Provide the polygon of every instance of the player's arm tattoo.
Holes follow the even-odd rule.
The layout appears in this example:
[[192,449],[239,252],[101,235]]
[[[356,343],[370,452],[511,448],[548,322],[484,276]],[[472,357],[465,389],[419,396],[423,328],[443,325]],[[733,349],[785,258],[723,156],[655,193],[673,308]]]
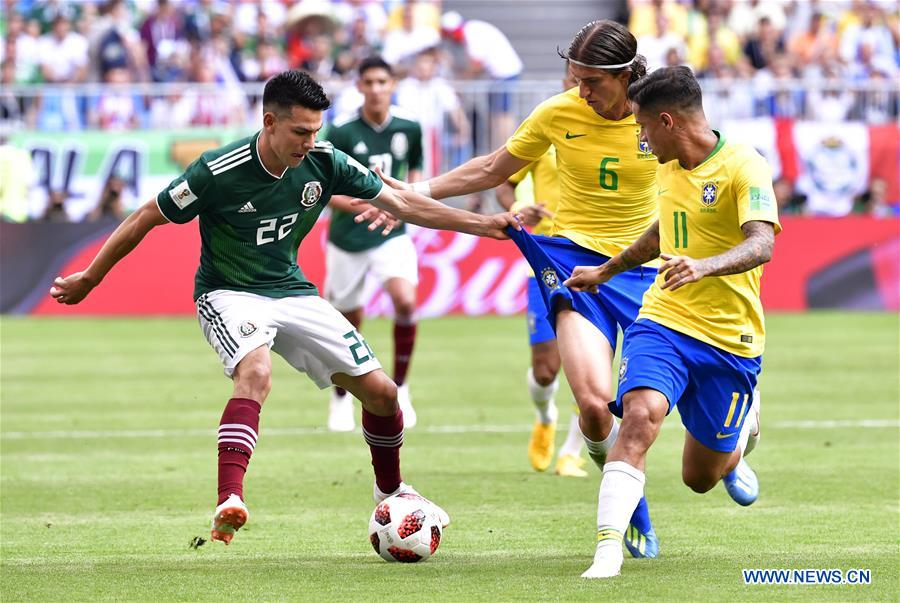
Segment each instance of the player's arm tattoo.
[[659,224],[658,220],[630,246],[604,264],[608,273],[612,276],[639,266],[659,257],[660,253],[660,245]]
[[726,252],[702,260],[706,265],[705,276],[719,276],[743,273],[770,261],[773,253],[775,232],[773,223],[762,221],[749,221],[741,226],[745,237],[744,241]]

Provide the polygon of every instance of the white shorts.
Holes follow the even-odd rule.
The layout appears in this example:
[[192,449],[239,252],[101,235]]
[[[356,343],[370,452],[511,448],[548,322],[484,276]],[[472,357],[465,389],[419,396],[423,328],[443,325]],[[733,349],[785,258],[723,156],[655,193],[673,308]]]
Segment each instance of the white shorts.
[[410,237],[405,234],[389,239],[377,247],[359,252],[347,252],[328,242],[326,248],[326,279],[324,288],[329,302],[337,309],[345,312],[361,308],[365,298],[365,278],[370,272],[381,286],[390,278],[401,278],[411,283],[414,287],[418,285],[418,270],[416,249]]
[[231,378],[238,363],[250,352],[264,345],[268,346],[299,371],[307,373],[320,389],[332,386],[331,378],[336,372],[358,377],[382,367],[363,337],[343,316],[321,297],[310,295],[279,298],[271,298],[247,292],[217,290],[201,296],[196,303],[199,322],[205,336],[224,364],[224,373]]

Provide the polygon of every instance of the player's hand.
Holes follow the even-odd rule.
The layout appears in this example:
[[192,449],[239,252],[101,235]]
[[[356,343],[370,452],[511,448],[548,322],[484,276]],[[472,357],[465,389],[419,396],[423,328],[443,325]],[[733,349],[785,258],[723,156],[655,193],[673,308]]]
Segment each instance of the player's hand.
[[576,266],[573,270],[572,274],[568,279],[563,282],[563,285],[576,292],[581,292],[598,293],[599,289],[599,285],[609,280],[602,269],[602,266]]
[[383,173],[380,167],[375,167],[374,170],[376,174],[380,177],[383,182],[392,188],[399,190],[412,190],[412,186],[411,184],[392,177]]
[[666,262],[659,268],[659,272],[664,275],[664,282],[661,289],[668,289],[673,291],[686,284],[698,281],[705,276],[704,263],[700,260],[695,259],[687,256],[674,256],[666,254],[660,254],[660,257]]
[[519,209],[519,214],[521,215],[526,226],[532,227],[537,225],[544,218],[552,218],[553,214],[546,209],[545,204],[543,202],[523,207]]
[[73,305],[78,303],[84,299],[96,285],[97,283],[91,281],[85,277],[85,273],[81,271],[65,277],[57,277],[54,281],[54,285],[50,288],[49,293],[58,303],[69,305]]
[[378,208],[361,199],[353,199],[350,204],[358,207],[362,210],[354,218],[355,223],[361,223],[365,221],[369,221],[368,230],[374,231],[382,227],[381,235],[386,236],[402,222],[387,211]]
[[507,212],[487,216],[483,216],[482,228],[475,233],[480,236],[503,240],[509,239],[506,229],[511,226],[516,230],[522,230],[522,221],[519,215]]

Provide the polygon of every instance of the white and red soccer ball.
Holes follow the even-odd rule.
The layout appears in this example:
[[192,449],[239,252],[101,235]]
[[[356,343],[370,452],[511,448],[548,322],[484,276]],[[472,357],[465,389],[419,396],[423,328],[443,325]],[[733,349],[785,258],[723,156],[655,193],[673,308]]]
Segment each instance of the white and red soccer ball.
[[372,514],[369,525],[369,540],[376,552],[387,561],[396,561],[410,563],[426,560],[433,555],[439,546],[442,535],[441,524],[432,504],[421,496],[409,493],[400,493],[386,499],[378,504]]

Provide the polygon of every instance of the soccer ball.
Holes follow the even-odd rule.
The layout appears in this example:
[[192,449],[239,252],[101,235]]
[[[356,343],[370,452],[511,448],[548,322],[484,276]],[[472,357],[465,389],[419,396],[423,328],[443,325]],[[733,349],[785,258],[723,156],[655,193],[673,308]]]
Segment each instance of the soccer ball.
[[385,560],[412,563],[425,560],[434,554],[438,547],[442,536],[442,528],[438,517],[431,503],[420,496],[410,493],[401,493],[390,497],[378,504],[372,514],[369,524],[369,540],[376,552]]

